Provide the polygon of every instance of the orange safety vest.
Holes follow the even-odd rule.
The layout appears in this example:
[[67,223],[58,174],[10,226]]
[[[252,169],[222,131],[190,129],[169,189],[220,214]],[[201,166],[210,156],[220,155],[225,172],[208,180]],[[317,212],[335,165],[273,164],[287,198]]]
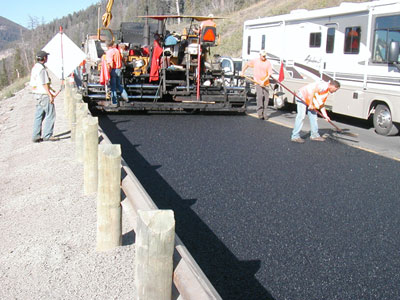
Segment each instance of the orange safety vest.
[[299,91],[302,95],[304,100],[308,106],[312,103],[318,109],[322,107],[325,103],[329,94],[329,85],[327,82],[321,81],[319,82],[314,82],[307,85],[301,88]]

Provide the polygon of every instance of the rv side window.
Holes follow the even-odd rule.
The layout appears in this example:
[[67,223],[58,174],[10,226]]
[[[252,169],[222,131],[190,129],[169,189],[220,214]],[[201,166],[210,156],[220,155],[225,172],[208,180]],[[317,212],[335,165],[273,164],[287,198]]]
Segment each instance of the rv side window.
[[372,60],[375,62],[381,62],[388,63],[388,50],[391,42],[394,41],[400,42],[400,15],[395,16],[390,16],[380,17],[376,18],[374,40],[373,51],[373,55]]
[[326,53],[332,53],[334,52],[334,48],[335,32],[335,28],[328,28],[327,33],[326,51]]
[[320,47],[321,45],[321,32],[318,32],[314,33],[310,33],[310,42],[309,44],[310,48]]
[[262,35],[261,48],[261,50],[265,50],[265,35]]
[[344,53],[347,54],[358,54],[360,49],[361,28],[362,27],[347,27],[345,30],[345,34]]
[[247,43],[247,54],[250,55],[251,47],[251,36],[248,36]]

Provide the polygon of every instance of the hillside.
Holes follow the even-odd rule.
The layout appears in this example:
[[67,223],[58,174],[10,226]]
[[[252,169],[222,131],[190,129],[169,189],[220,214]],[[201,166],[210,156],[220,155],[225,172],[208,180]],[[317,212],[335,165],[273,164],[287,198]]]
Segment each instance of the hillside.
[[[197,15],[208,15],[210,12],[216,15],[225,17],[225,19],[217,21],[218,27],[218,32],[221,37],[221,45],[213,50],[221,54],[238,56],[241,52],[243,24],[245,20],[287,13],[294,9],[302,8],[311,10],[320,8],[336,6],[343,2],[365,2],[365,0],[354,0],[350,1],[336,0],[305,0],[301,1],[295,0],[277,0],[247,1],[247,4],[238,5],[225,9],[223,12],[220,7],[213,5],[208,6],[197,4],[187,5],[191,1],[179,1],[185,4],[185,11],[181,11],[182,14]],[[78,45],[84,40],[87,34],[92,34],[96,32],[98,20],[98,11],[97,6],[93,5],[86,9],[55,20],[45,25],[40,25],[35,31],[39,30],[41,33],[34,41],[43,43],[52,38],[58,31],[59,26],[63,27],[66,34]],[[112,8],[112,18],[109,28],[119,28],[121,22],[136,22],[141,20],[136,16],[145,14],[143,1],[120,0],[115,2]],[[20,40],[21,34],[29,30],[7,19],[0,17],[0,51],[10,46],[10,42]],[[176,14],[176,7],[167,4],[163,10],[156,6],[162,6],[165,1],[148,1],[149,5],[149,14],[156,14],[160,13],[169,14]],[[167,24],[167,27],[178,32],[182,30],[185,24]],[[108,1],[101,1],[100,16],[105,12],[105,6]],[[217,1],[215,0],[211,3],[218,2],[224,2],[227,8],[231,1]],[[41,47],[44,45],[32,45],[31,49]],[[35,36],[34,32],[29,36]],[[238,3],[244,1],[234,1]],[[30,40],[27,35],[26,40]]]
[[21,33],[23,33],[27,31],[28,30],[24,27],[9,20],[5,18],[0,16],[0,51],[8,47],[12,42],[17,41],[21,39]]
[[[66,35],[74,41],[77,45],[81,45],[87,35],[96,33],[98,25],[98,16],[102,16],[106,11],[107,0],[102,0],[99,10],[97,5],[92,5],[85,9],[55,20],[47,24],[33,24],[34,30],[29,30],[7,19],[0,17],[0,70],[0,90],[10,84],[19,76],[26,76],[30,71],[30,67],[33,63],[35,52],[40,49],[59,32],[60,25],[62,26]],[[342,1],[338,0],[305,0],[301,1],[295,0],[265,0],[261,1],[253,0],[206,0],[202,1],[184,0],[178,0],[180,7],[180,14],[187,15],[207,15],[211,13],[217,16],[223,16],[225,19],[217,19],[217,31],[220,35],[220,46],[212,48],[212,54],[216,54],[240,57],[242,45],[243,25],[245,20],[288,13],[294,9],[302,8],[310,10],[338,5],[342,2],[365,2],[365,0]],[[177,14],[177,6],[171,5],[175,1],[163,0],[119,0],[114,2],[112,9],[112,18],[109,28],[119,29],[121,22],[139,22],[144,20],[137,17],[145,14],[147,4],[149,15],[160,14],[173,15]],[[169,21],[166,28],[180,33],[188,24],[182,23],[178,25],[175,21]]]

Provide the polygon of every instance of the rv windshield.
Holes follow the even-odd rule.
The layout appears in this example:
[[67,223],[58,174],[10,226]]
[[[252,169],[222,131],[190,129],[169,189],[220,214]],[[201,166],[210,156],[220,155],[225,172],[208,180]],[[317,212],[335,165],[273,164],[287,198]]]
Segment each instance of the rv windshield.
[[373,53],[373,61],[377,62],[388,63],[388,52],[389,46],[391,42],[400,42],[400,14],[395,16],[390,16],[380,17],[376,18],[375,29]]

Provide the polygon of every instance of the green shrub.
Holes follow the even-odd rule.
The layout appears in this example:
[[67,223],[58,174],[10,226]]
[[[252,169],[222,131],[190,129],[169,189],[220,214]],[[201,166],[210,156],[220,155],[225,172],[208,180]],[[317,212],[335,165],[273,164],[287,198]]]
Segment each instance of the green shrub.
[[0,90],[0,100],[6,99],[11,97],[14,96],[15,93],[23,89],[28,81],[29,81],[29,76],[26,76],[26,77],[18,79],[10,85]]

